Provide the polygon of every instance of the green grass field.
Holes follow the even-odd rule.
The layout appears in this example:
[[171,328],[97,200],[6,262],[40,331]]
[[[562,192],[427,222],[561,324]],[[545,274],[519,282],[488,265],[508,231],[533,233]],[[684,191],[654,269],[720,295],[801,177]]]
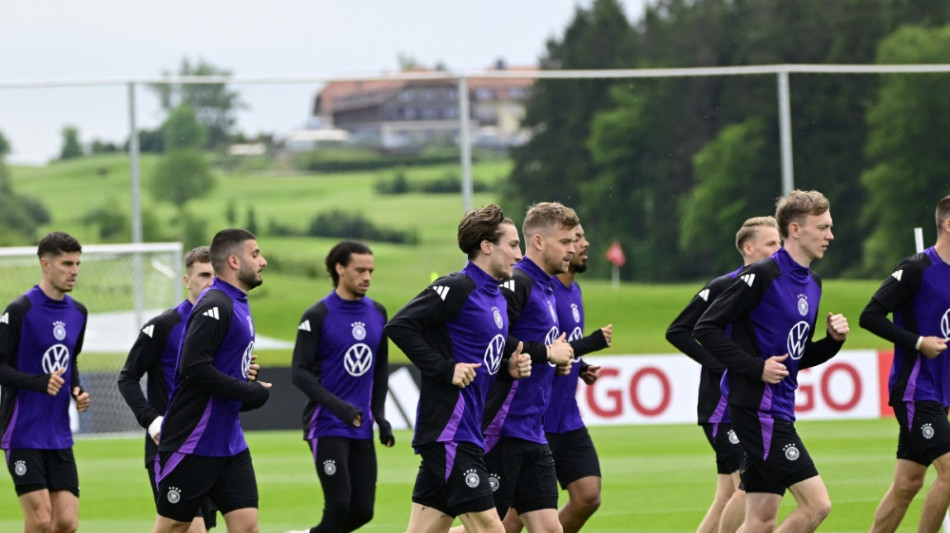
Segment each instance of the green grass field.
[[[715,475],[714,459],[699,427],[692,425],[596,427],[590,430],[598,449],[604,474],[603,505],[585,530],[592,532],[684,532],[696,529],[712,497]],[[820,531],[849,532],[867,531],[877,503],[888,487],[892,474],[897,425],[891,418],[886,420],[799,422],[799,431],[829,489],[834,509]],[[142,459],[142,442],[139,438],[79,438],[75,447],[82,489],[79,531],[103,533],[123,533],[149,530],[155,517]],[[259,486],[261,532],[266,533],[309,527],[318,521],[322,506],[322,495],[308,450],[297,431],[287,432],[256,432],[248,434]],[[418,463],[409,446],[410,433],[398,431],[395,449],[376,449],[380,466],[375,519],[360,531],[386,533],[403,531],[408,519],[411,490]],[[8,473],[1,474],[0,483],[0,531],[17,531],[20,527],[20,514]],[[923,490],[912,506],[900,531],[915,531]],[[780,518],[788,513],[795,502],[789,493],[783,502]]]

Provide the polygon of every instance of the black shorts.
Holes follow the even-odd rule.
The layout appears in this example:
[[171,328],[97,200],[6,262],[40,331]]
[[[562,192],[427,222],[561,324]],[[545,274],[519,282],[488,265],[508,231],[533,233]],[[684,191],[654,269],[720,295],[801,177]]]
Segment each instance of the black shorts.
[[46,489],[52,492],[66,490],[79,497],[79,486],[77,470],[72,448],[54,450],[34,449],[6,449],[7,466],[15,486],[15,490],[18,496],[38,490]]
[[502,437],[484,458],[489,471],[498,477],[499,487],[495,493],[495,506],[501,517],[505,516],[509,507],[514,507],[519,514],[544,509],[557,509],[558,493],[554,459],[550,446],[512,437]]
[[708,441],[716,453],[717,474],[731,474],[739,470],[742,453],[742,447],[740,446],[739,439],[733,428],[732,423],[702,423],[701,426]]
[[[211,499],[205,498],[195,517],[201,517],[204,521],[207,530],[217,526],[216,517],[217,509]],[[146,469],[148,475],[153,496],[153,501],[157,501],[158,495],[158,486],[155,479],[154,457],[150,464]]]
[[481,447],[473,443],[462,442],[458,443],[438,443],[422,447],[417,451],[422,458],[412,495],[412,502],[425,506],[431,507],[453,517],[470,512],[482,512],[491,509],[495,506],[493,492],[498,486],[497,477],[490,474],[485,464]]
[[592,440],[586,427],[581,428],[563,433],[547,433],[546,437],[555,460],[556,477],[562,489],[566,489],[569,484],[581,478],[592,476],[601,477],[601,472],[598,457]]
[[730,406],[730,415],[732,423],[744,452],[740,467],[741,488],[747,492],[771,493],[783,495],[786,489],[796,483],[818,475],[816,467],[791,422],[775,418],[752,409]]
[[224,515],[236,509],[258,508],[258,494],[255,474],[249,450],[245,449],[232,457],[213,457],[181,454],[177,452],[161,452],[155,466],[162,469],[157,477],[159,495],[156,500],[156,508],[159,515],[181,522],[190,522],[196,516],[205,498],[209,498]]
[[948,421],[948,408],[943,406],[936,402],[903,402],[893,406],[900,428],[896,458],[909,460],[928,467],[933,460],[945,454],[950,452],[950,421]]

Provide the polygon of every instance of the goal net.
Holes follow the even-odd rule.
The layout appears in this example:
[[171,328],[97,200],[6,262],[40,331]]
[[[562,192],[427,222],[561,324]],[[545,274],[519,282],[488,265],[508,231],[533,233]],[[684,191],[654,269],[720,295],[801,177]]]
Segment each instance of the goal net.
[[[78,359],[83,385],[91,397],[90,409],[83,413],[72,412],[73,430],[80,433],[109,433],[141,430],[132,413],[118,391],[117,384],[118,375],[143,323],[156,314],[175,305],[185,297],[181,279],[184,271],[182,243],[144,243],[140,244],[84,245],[79,276],[71,297],[85,305],[89,314],[83,347]],[[35,247],[0,248],[0,307],[4,307],[39,282],[41,275]]]

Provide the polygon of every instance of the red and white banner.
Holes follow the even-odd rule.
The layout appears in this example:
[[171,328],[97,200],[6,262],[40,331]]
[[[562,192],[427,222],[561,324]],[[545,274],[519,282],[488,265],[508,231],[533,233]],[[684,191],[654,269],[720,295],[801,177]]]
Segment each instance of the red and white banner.
[[[601,377],[593,386],[578,385],[577,398],[583,418],[588,425],[615,425],[657,423],[695,423],[699,376],[699,365],[684,355],[646,355],[642,356],[606,356],[589,358],[589,362],[602,366]],[[876,418],[889,415],[886,382],[891,356],[889,352],[880,353],[873,350],[855,350],[842,352],[824,364],[798,373],[799,386],[796,399],[796,414],[798,419],[809,420],[847,418]]]

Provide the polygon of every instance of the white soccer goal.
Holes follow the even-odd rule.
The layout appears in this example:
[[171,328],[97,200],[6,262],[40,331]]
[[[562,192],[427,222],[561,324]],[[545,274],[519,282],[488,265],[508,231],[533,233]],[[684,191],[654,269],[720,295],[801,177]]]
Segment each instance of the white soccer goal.
[[[118,390],[116,380],[142,323],[162,311],[175,305],[184,298],[182,279],[183,269],[183,248],[181,243],[144,243],[140,244],[84,245],[77,285],[70,296],[86,306],[89,316],[83,348],[78,360],[84,388],[89,391],[92,401],[89,411],[78,416],[78,431],[82,433],[108,433],[132,431],[140,429]],[[5,308],[7,304],[39,282],[41,275],[35,247],[0,248],[0,306]]]

